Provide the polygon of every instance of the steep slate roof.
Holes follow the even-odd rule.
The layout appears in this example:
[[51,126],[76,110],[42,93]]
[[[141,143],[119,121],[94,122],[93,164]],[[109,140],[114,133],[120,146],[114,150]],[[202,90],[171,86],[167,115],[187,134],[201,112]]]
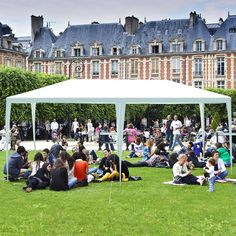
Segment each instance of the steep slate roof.
[[38,50],[40,49],[44,50],[44,56],[46,57],[50,56],[51,49],[53,44],[54,44],[57,38],[49,28],[45,27],[42,27],[39,32],[35,34],[35,39],[32,46],[32,51]]
[[[78,25],[68,26],[64,32],[60,36],[54,45],[52,52],[56,49],[64,49],[65,57],[71,57],[71,49],[72,45],[79,42],[79,43],[83,44],[84,50],[84,55],[89,57],[90,53],[90,45],[97,42],[102,44],[103,51],[103,55],[109,55],[110,51],[113,46],[122,45],[124,29],[122,25],[117,23],[111,23],[107,24],[94,24]],[[53,56],[56,54],[52,54],[52,58]]]
[[236,16],[230,16],[221,24],[216,23],[207,25],[203,19],[198,15],[196,15],[196,21],[192,28],[190,25],[190,19],[165,20],[157,21],[151,21],[141,25],[134,35],[129,35],[120,23],[94,24],[76,25],[68,26],[60,36],[56,37],[48,27],[41,28],[40,32],[36,34],[35,40],[33,44],[32,51],[39,49],[43,49],[45,51],[44,58],[54,58],[56,49],[64,49],[64,57],[71,57],[71,48],[75,43],[79,43],[83,45],[84,52],[83,53],[84,56],[90,56],[90,46],[96,42],[101,43],[103,51],[101,55],[110,55],[110,51],[112,47],[116,46],[121,49],[121,55],[129,55],[131,46],[136,45],[140,45],[140,54],[149,54],[149,43],[154,40],[159,40],[163,43],[162,52],[167,54],[170,50],[170,41],[176,38],[183,39],[184,43],[184,52],[193,52],[193,41],[200,39],[205,41],[205,51],[209,51],[213,50],[213,43],[215,38],[222,38],[226,39],[227,50],[236,50],[236,33],[229,33],[229,28],[236,27]]
[[236,32],[234,33],[229,33],[229,29],[231,28],[235,28],[236,31],[236,15],[230,15],[232,16],[228,16],[228,18],[222,23],[220,28],[218,29],[214,35],[214,39],[221,38],[227,39],[226,40],[226,50],[236,50]]
[[162,49],[163,52],[168,52],[169,50],[170,41],[168,40],[172,39],[177,36],[178,31],[180,28],[182,33],[181,33],[180,37],[184,37],[186,36],[189,29],[189,20],[183,19],[185,20],[172,20],[152,21],[148,22],[140,27],[136,33],[134,38],[133,39],[132,43],[135,44],[139,44],[141,47],[141,53],[144,54],[149,54],[148,43],[156,39],[158,39],[162,41],[163,48]]

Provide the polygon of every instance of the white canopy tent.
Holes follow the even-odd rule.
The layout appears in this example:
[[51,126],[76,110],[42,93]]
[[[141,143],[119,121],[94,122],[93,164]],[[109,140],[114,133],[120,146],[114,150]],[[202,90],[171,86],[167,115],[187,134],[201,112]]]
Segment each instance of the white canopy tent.
[[[207,104],[212,104],[225,103],[227,108],[228,118],[228,124],[231,128],[231,119],[232,115],[231,106],[231,99],[230,97],[192,87],[166,80],[67,80],[62,82],[14,96],[7,97],[6,102],[6,120],[7,140],[9,140],[11,104],[18,103],[27,103],[31,104],[32,112],[33,135],[34,141],[34,147],[36,150],[35,135],[35,112],[37,103],[65,103],[94,104],[114,104],[116,108],[117,132],[117,141],[119,156],[122,157],[122,146],[126,104],[199,104],[200,108],[201,126],[202,130],[205,130],[204,105]],[[232,147],[232,133],[230,128],[229,130],[229,135],[230,147]],[[6,161],[8,158],[8,149],[6,155]],[[178,114],[178,111],[173,111],[177,114]],[[231,157],[232,155],[232,148],[231,150]]]

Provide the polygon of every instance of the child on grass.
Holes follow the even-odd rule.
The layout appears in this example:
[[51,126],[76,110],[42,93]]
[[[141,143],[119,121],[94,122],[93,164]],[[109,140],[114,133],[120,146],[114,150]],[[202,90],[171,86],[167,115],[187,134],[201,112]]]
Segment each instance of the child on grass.
[[212,192],[214,191],[214,185],[216,178],[216,177],[214,173],[215,160],[212,158],[210,158],[207,162],[207,163],[206,167],[203,168],[205,172],[209,174],[209,179],[208,177],[209,183],[209,190],[207,191]]

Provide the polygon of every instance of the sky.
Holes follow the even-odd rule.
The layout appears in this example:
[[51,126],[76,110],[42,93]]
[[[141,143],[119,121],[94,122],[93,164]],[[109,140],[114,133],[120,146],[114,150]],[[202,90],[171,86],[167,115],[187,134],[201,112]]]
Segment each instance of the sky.
[[146,21],[155,21],[165,19],[188,19],[190,11],[195,11],[205,19],[207,23],[217,23],[220,17],[226,20],[229,11],[231,15],[236,15],[236,0],[143,0],[63,0],[0,0],[0,23],[9,25],[12,29],[16,37],[23,36],[31,36],[31,24],[30,19],[31,15],[39,16],[39,15],[44,17],[44,25],[49,24],[55,34],[57,35],[65,30],[69,21],[71,25],[88,24],[94,21],[98,21],[100,23],[113,23],[118,22],[120,18],[123,25],[126,18],[124,17],[133,15],[143,22],[146,17]]

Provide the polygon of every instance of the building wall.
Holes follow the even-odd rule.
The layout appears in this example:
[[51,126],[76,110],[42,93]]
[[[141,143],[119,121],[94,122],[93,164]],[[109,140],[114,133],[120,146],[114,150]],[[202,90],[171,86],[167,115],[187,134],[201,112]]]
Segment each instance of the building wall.
[[[83,66],[83,70],[80,74],[80,79],[133,79],[131,80],[143,79],[147,80],[154,79],[171,80],[193,86],[197,83],[201,83],[201,88],[214,87],[218,87],[217,83],[223,83],[225,88],[232,88],[236,89],[236,83],[235,79],[236,75],[236,53],[232,52],[214,52],[209,54],[203,53],[179,54],[178,56],[169,54],[170,55],[159,55],[137,56],[130,58],[114,57],[99,57],[95,59],[89,58],[81,58],[81,62]],[[60,60],[56,59],[57,62],[61,61],[62,65],[61,74],[62,74],[71,78],[78,78],[78,73],[72,76],[75,65],[69,60],[64,59]],[[29,62],[29,67],[34,72],[34,63],[42,63],[42,72],[56,74],[55,66],[55,62],[48,60],[47,62],[38,60]],[[217,75],[217,60],[218,56],[224,58],[224,70],[223,75]],[[152,72],[151,58],[158,58],[159,68],[158,74],[153,75]],[[197,58],[202,60],[202,70],[200,74],[196,76],[195,69],[195,59]],[[174,57],[178,57],[180,61],[179,71],[174,73],[173,70],[174,70],[172,61]],[[99,75],[93,75],[92,70],[93,66],[92,63],[94,60],[99,61]],[[118,60],[118,73],[114,75],[111,72],[112,65],[111,64],[111,60]],[[135,60],[137,65],[137,73],[131,73],[132,69],[132,65],[131,60]],[[2,61],[1,54],[0,55],[0,61]],[[68,75],[70,70],[70,76]]]
[[26,69],[26,56],[24,55],[23,54],[8,50],[0,50],[0,65],[12,67],[17,67],[22,69]]

